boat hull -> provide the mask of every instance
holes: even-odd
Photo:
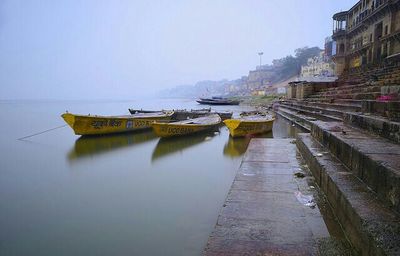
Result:
[[[190,119],[197,118],[213,114],[218,114],[221,118],[223,121],[232,117],[233,112],[225,111],[221,111],[217,112],[211,111],[211,108],[207,108],[205,109],[185,110],[167,110],[172,112],[174,112],[171,119],[173,120],[180,121]],[[129,109],[130,114],[143,113],[150,113],[159,112],[161,111],[144,110],[140,109]]]
[[[239,101],[227,100],[204,100],[200,99],[201,100],[196,100],[199,104],[208,105],[239,105],[240,103]]]
[[[218,129],[218,128],[221,123],[221,119],[218,115],[214,115],[211,121],[207,123],[200,123],[195,120],[203,120],[209,117],[202,117],[194,119],[190,119],[186,121],[175,122],[169,123],[164,123],[156,122],[152,124],[153,130],[157,136],[162,137],[168,137],[188,135],[205,131],[209,131],[214,129]]]
[[[75,115],[70,113],[66,113],[62,115],[62,116],[65,121],[73,130],[76,135],[96,135],[116,133],[128,132],[147,129],[150,129],[152,124],[157,121],[160,122],[168,122],[171,118],[172,113],[162,115],[144,116],[139,117],[129,116],[99,116],[79,115]]]
[[[263,120],[257,121],[251,121],[236,119],[228,119],[223,121],[229,130],[231,136],[234,137],[242,137],[248,135],[259,134],[269,132],[272,130],[274,119]]]

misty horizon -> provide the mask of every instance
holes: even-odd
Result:
[[[246,75],[259,64],[258,52],[264,52],[262,64],[271,64],[272,60],[281,58],[293,54],[295,49],[306,46],[323,48],[324,39],[332,34],[332,15],[336,12],[350,8],[352,4],[343,0],[325,3],[309,0],[300,2],[294,1],[253,1],[249,2],[211,1],[175,1],[171,2],[157,1],[148,2],[140,1],[103,2],[87,1],[83,3],[76,1],[39,2],[33,1],[6,1],[0,3],[0,47],[1,51],[0,72],[0,99],[128,99],[151,94],[166,89],[182,85],[192,85],[199,81],[208,80],[234,80]]]

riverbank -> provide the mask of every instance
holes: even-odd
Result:
[[[241,101],[240,105],[255,107],[260,107],[267,108],[275,101],[282,99],[283,95],[272,95],[256,96],[252,95],[254,96],[232,97],[235,99],[237,99]]]

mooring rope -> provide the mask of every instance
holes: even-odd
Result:
[[[67,124],[64,125],[56,127],[43,131],[33,134],[23,137],[16,139],[19,140],[24,140],[24,139],[38,135],[51,131],[67,126]]]

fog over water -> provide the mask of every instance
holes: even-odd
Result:
[[[0,5],[0,99],[127,99],[183,84],[192,84],[200,80],[236,79],[246,74],[259,63],[257,52],[264,51],[263,62],[270,64],[271,60],[293,53],[294,49],[304,46],[323,46],[324,38],[330,35],[332,30],[332,15],[336,12],[350,8],[353,2],[345,0],[325,1],[309,0],[299,1],[295,0],[233,1],[224,0],[188,1],[102,1],[95,0],[81,1],[74,0],[66,1],[1,0]]]

